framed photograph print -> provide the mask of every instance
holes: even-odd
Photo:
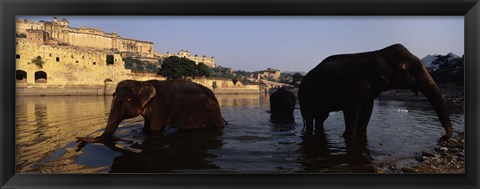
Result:
[[[1,21],[1,62],[0,187],[6,188],[298,188],[478,188],[478,116],[479,30],[480,6],[477,0],[461,1],[448,0],[434,1],[325,1],[321,0],[283,1],[194,1],[190,0],[150,1],[113,0],[109,1],[4,1],[0,3]]]

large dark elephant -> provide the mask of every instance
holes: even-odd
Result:
[[[270,95],[270,105],[271,111],[270,120],[274,123],[294,123],[294,116],[293,114],[296,103],[296,99],[295,95],[291,92],[283,88],[281,88],[276,91]]]
[[[156,133],[163,131],[167,124],[175,128],[182,129],[209,128],[222,129],[226,123],[222,117],[220,108],[217,99],[211,90],[199,84],[187,81],[177,80],[160,81],[156,80],[143,81],[125,80],[118,84],[115,91],[106,128],[101,136],[95,138],[83,137],[79,137],[78,140],[86,142],[101,142],[110,139],[118,127],[122,120],[132,118],[141,115],[144,119],[144,130],[149,132]]]
[[[323,132],[323,124],[330,112],[343,110],[346,128],[343,136],[346,138],[366,137],[367,127],[372,111],[374,100],[383,91],[391,89],[410,89],[417,95],[419,90],[425,95],[432,105],[446,133],[441,139],[447,139],[451,137],[452,133],[452,128],[447,108],[442,93],[419,59],[411,53],[402,44],[396,44],[380,50],[368,52],[353,54],[334,55],[327,58],[306,74],[299,87],[298,95],[301,112],[306,128],[305,134],[309,136],[313,135],[313,125],[315,119],[315,132]]]

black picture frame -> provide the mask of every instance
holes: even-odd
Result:
[[[86,0],[71,0],[67,1],[55,0],[0,0],[1,19],[0,52],[0,87],[1,91],[0,102],[0,184],[1,188],[110,188],[114,187],[127,188],[299,188],[370,188],[374,187],[383,188],[479,188],[479,122],[478,115],[479,101],[478,88],[479,84],[480,24],[480,4],[478,0],[373,0],[302,0],[298,1],[292,0],[207,0],[203,1],[189,0],[139,0],[106,0],[102,1]],[[465,128],[466,150],[465,174],[303,174],[15,174],[15,15],[254,15],[258,16],[267,15],[279,16],[284,15],[464,15],[465,21]]]

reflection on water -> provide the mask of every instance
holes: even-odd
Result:
[[[106,144],[111,150],[120,152],[121,154],[113,159],[110,172],[113,173],[144,173],[167,172],[176,172],[176,170],[183,170],[187,172],[192,169],[194,170],[211,169],[220,169],[211,159],[217,158],[217,155],[207,152],[211,149],[218,149],[223,145],[220,137],[221,131],[201,130],[196,131],[178,131],[162,137],[150,137],[145,139],[142,144],[134,143],[134,145],[129,145],[130,148],[122,148],[126,144],[116,144],[112,143]]]
[[[434,147],[444,132],[433,110],[428,102],[394,101],[376,101],[368,129],[368,141],[345,141],[341,136],[344,130],[343,113],[333,111],[325,123],[325,135],[303,140],[301,138],[303,124],[298,107],[294,110],[296,124],[274,124],[269,121],[269,103],[268,94],[248,95],[217,95],[222,111],[223,116],[229,123],[226,128],[220,131],[208,130],[178,130],[168,127],[162,136],[148,137],[142,132],[143,120],[139,117],[123,121],[115,135],[118,139],[106,144],[80,144],[74,138],[80,136],[97,136],[101,134],[106,124],[112,97],[67,96],[47,97],[17,97],[16,113],[17,117],[16,133],[17,172],[22,173],[38,172],[47,173],[147,172],[216,173],[320,173],[343,172],[372,172],[385,162],[412,163],[417,152]],[[455,131],[464,131],[464,112],[451,112],[452,123]]]
[[[55,156],[56,150],[72,142],[76,136],[87,135],[96,130],[102,129],[105,125],[110,106],[111,97],[65,97],[17,97],[16,108],[16,137],[17,171],[24,172],[43,172],[62,171],[70,168],[65,168],[60,165],[72,167],[83,167],[75,164],[75,154],[65,154],[68,158],[54,160],[60,166],[39,168],[43,161],[47,161],[51,156]]]

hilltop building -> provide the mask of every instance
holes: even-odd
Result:
[[[267,70],[259,73],[255,74],[255,78],[259,80],[262,79],[269,79],[278,80],[280,78],[281,74],[280,70],[272,68],[267,68]]]
[[[123,58],[128,57],[134,57],[143,61],[147,61],[153,63],[158,63],[158,60],[171,56],[184,57],[194,61],[197,64],[201,62],[212,68],[216,67],[215,60],[213,56],[209,58],[204,55],[201,57],[197,55],[191,56],[188,50],[180,50],[177,55],[167,52],[167,54],[162,54],[154,52],[154,46],[153,42],[124,38],[119,35],[115,32],[107,33],[99,29],[88,27],[84,27],[76,28],[70,27],[68,19],[57,19],[55,16],[52,21],[41,21],[17,20],[16,19],[17,37],[24,38],[30,42],[41,45],[48,45],[67,46],[83,48],[91,48],[121,55]]]
[[[157,54],[156,52],[155,56],[161,58],[161,59],[173,56],[177,56],[183,58],[187,58],[195,62],[196,64],[203,63],[212,68],[215,68],[216,66],[215,61],[215,57],[213,56],[209,58],[205,55],[204,55],[201,57],[196,54],[193,56],[191,56],[190,52],[187,50],[183,50],[182,48],[177,54],[173,54],[169,52],[168,52],[165,54]]]
[[[69,26],[68,20],[64,19],[59,20],[55,16],[52,21],[42,21],[16,20],[17,36],[24,36],[27,40],[37,44],[53,45],[78,47],[99,49],[114,52],[119,54],[123,57],[128,56],[135,56],[149,58],[154,58],[154,51],[152,42],[123,38],[114,32],[110,33],[106,33],[99,29],[88,27],[73,28]]]

